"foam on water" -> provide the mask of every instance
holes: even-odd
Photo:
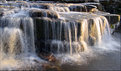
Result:
[[[59,61],[60,59],[60,64],[67,64],[65,63],[75,64],[79,65],[88,64],[90,60],[97,59],[101,55],[105,55],[109,53],[118,52],[119,52],[120,46],[120,45],[115,39],[114,40],[110,34],[110,30],[108,21],[107,20],[104,16],[100,16],[92,13],[82,12],[76,12],[70,11],[68,7],[63,7],[55,6],[57,7],[52,7],[50,8],[52,11],[44,9],[34,8],[29,8],[29,9],[22,7],[24,8],[19,9],[16,11],[12,10],[12,12],[6,12],[5,16],[0,17],[0,70],[11,70],[25,68],[33,66],[37,64],[38,62],[41,67],[41,63],[46,61],[41,60],[38,56],[37,57],[35,46],[35,38],[37,38],[34,34],[43,33],[41,34],[45,36],[41,39],[45,39],[45,47],[36,47],[39,48],[44,48],[48,47],[48,43],[50,46],[50,52],[58,54],[54,54]],[[45,26],[40,27],[38,28],[42,30],[41,31],[37,33],[35,33],[35,29],[36,29],[34,19],[29,16],[37,16],[38,18],[38,13],[42,14],[41,19],[39,16],[39,20],[43,20],[40,22],[36,24],[43,25]],[[56,18],[53,17],[57,16],[56,17]],[[41,40],[37,41],[38,42]]]
[[[119,53],[120,51],[120,43],[116,40],[111,37],[108,36],[107,40],[103,40],[99,45],[92,46],[88,46],[88,49],[86,51],[78,53],[72,54],[73,55],[67,54],[60,54],[56,55],[57,57],[61,62],[61,64],[67,64],[65,63],[69,64],[68,63],[71,65],[77,64],[78,65],[83,65],[87,64],[88,65],[89,64],[91,60],[98,59],[101,57],[99,56],[103,56],[114,53],[115,55],[115,53]]]

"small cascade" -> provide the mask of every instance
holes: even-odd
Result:
[[[79,57],[74,58],[72,56],[71,58],[76,60],[76,58],[83,56],[87,53],[87,54],[97,46],[100,46],[103,42],[102,40],[107,37],[110,36],[110,32],[109,23],[106,16],[111,14],[99,11],[99,4],[95,3],[88,3],[76,4],[68,3],[70,4],[62,3],[32,3],[26,2],[29,0],[24,1],[16,1],[16,4],[12,3],[6,7],[0,9],[0,70],[18,69],[27,65],[31,68],[31,64],[38,63],[39,65],[41,58],[46,60],[49,61],[49,58],[54,57],[56,54],[55,58],[59,56],[60,55],[69,55],[71,56],[75,54]],[[0,5],[1,7],[6,5]],[[67,56],[67,60],[68,62],[68,58]],[[47,56],[50,55],[50,57]],[[85,59],[87,59],[86,56]]]
[[[49,50],[54,53],[70,53],[70,54],[74,53],[78,51],[78,52],[88,49],[87,46],[94,45],[99,43],[100,44],[105,31],[106,31],[106,27],[107,28],[109,29],[110,28],[106,26],[108,26],[108,22],[106,18],[102,16],[95,17],[91,19],[87,20],[89,19],[83,19],[82,17],[81,21],[78,17],[77,21],[69,21],[63,18],[68,18],[69,20],[72,19],[67,17],[72,13],[68,14],[66,13],[65,12],[63,16],[63,12],[60,16],[61,19],[60,20],[56,20],[47,18],[40,18],[37,20],[35,21],[41,20],[41,22],[39,23],[37,23],[42,25],[43,26],[35,27],[38,28],[40,27],[41,29],[40,28],[40,34],[44,34],[40,36],[42,37],[36,36],[38,37],[37,38],[39,37],[41,40],[45,40],[45,45],[44,43],[46,49],[44,50]],[[72,15],[74,16],[79,14],[81,13],[76,13],[74,14]],[[35,25],[39,26],[37,24]],[[39,31],[39,30],[35,30],[38,31]]]
[[[19,36],[21,35],[22,37],[21,33],[22,33],[19,29],[13,28],[14,29],[10,28],[3,28],[5,29],[1,29],[1,43],[0,41],[1,45],[0,49],[1,47],[1,52],[6,53],[6,56],[8,53],[8,56],[15,56],[15,55],[20,53],[22,50],[20,49],[24,47],[22,47],[23,42],[20,40],[24,39]],[[9,41],[6,41],[7,40]],[[4,47],[4,48],[3,49],[3,47]]]
[[[20,59],[23,58],[24,60],[24,57],[29,57],[30,55],[34,55],[35,53],[34,35],[34,31],[33,22],[32,18],[26,17],[10,17],[4,16],[6,17],[1,17],[0,20],[0,34],[1,32],[0,37],[0,62],[3,62],[1,63],[0,64],[1,68],[0,69],[4,68],[4,65],[7,65],[3,63],[7,61],[4,59],[8,59],[7,58],[15,62],[16,62],[16,59]],[[8,65],[10,64],[8,63],[7,63]],[[12,65],[15,66],[17,65]],[[10,63],[11,65],[11,62]]]

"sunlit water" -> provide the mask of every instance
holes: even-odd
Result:
[[[45,23],[44,22],[45,28],[44,26],[45,32],[44,31],[45,36],[45,40],[49,41],[51,36],[51,38],[50,46],[51,44],[51,51],[55,45],[57,48],[57,54],[54,54],[58,61],[57,64],[53,64],[56,66],[61,66],[59,67],[63,69],[61,70],[67,70],[71,69],[73,70],[77,69],[80,70],[84,69],[103,70],[101,69],[108,70],[120,70],[120,41],[110,35],[110,31],[109,24],[106,18],[102,16],[100,16],[93,14],[89,15],[88,13],[70,12],[69,8],[65,7],[53,7],[49,9],[52,10],[52,15],[57,15],[60,20],[61,18],[61,21],[56,21],[50,18],[49,19],[48,11],[41,9],[32,8],[33,9],[40,11],[43,13]],[[0,18],[0,26],[1,24],[0,31],[0,70],[27,70],[35,69],[39,67],[39,70],[43,70],[42,65],[45,63],[49,64],[50,62],[45,61],[38,57],[35,51],[35,47],[34,40],[36,37],[33,35],[37,34],[33,31],[35,29],[33,20],[30,16],[29,13],[29,9],[31,14],[31,8],[30,8],[24,9],[24,7],[23,7],[16,13],[11,12],[4,16]],[[92,46],[89,45],[90,42],[94,43],[92,42],[96,41],[96,43]],[[90,23],[87,19],[91,19],[95,23]],[[80,51],[83,46],[85,48],[83,52]],[[67,51],[63,53],[63,51],[66,47]],[[79,24],[81,24],[81,29],[76,29],[80,27]],[[50,25],[52,29],[50,34]],[[104,64],[109,61],[110,64]],[[71,68],[69,67],[74,66],[75,66],[75,68]],[[65,21],[67,20],[71,20],[71,22]],[[80,34],[78,38],[78,33],[82,33]],[[63,35],[64,41],[62,38],[62,33]],[[79,21],[78,24],[75,20]],[[92,40],[87,39],[90,37]],[[77,15],[77,17],[74,16]],[[80,20],[81,17],[81,22]],[[64,31],[61,30],[63,29]],[[110,67],[115,67],[113,68]]]

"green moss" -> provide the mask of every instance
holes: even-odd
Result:
[[[115,28],[113,24],[110,25],[111,29],[114,29]]]

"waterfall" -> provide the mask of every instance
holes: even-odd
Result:
[[[17,2],[15,8],[11,9],[5,8],[6,10],[0,12],[0,70],[9,69],[13,68],[12,69],[26,66],[26,64],[30,65],[36,63],[40,64],[39,63],[42,61],[38,61],[42,58],[46,60],[46,55],[42,57],[40,56],[43,54],[51,55],[52,54],[59,56],[57,55],[64,55],[66,60],[66,55],[70,55],[70,56],[75,54],[78,55],[84,54],[83,56],[87,53],[88,55],[91,50],[89,50],[95,48],[95,46],[99,46],[103,43],[102,40],[106,37],[104,36],[109,37],[110,35],[110,30],[108,21],[105,17],[100,14],[93,12],[89,12],[89,10],[98,8],[97,6],[85,3],[86,4],[65,4],[57,3],[59,4],[39,3],[32,3],[28,4],[26,3],[18,2],[18,3],[21,7],[22,4],[22,8],[18,7]],[[70,57],[73,59],[75,59],[82,56],[77,56],[76,58]],[[33,59],[33,61],[31,64],[31,59]],[[68,58],[67,56],[67,59],[69,62]],[[29,5],[30,7],[27,6]],[[86,59],[89,57],[85,58]]]
[[[1,32],[0,37],[0,62],[3,62],[1,63],[0,64],[0,66],[4,68],[4,61],[7,61],[4,59],[10,58],[11,61],[11,59],[14,60],[16,63],[16,59],[20,59],[31,55],[35,54],[34,36],[34,31],[33,22],[32,18],[26,17],[1,17],[0,20],[0,34]],[[10,64],[8,63],[7,63],[8,65]]]
[[[65,52],[71,54],[78,51],[82,51],[88,49],[87,46],[98,44],[100,44],[105,31],[109,31],[108,22],[106,18],[102,16],[98,16],[100,17],[95,17],[90,20],[86,19],[82,19],[81,21],[77,22],[78,21],[69,22],[62,20],[56,20],[44,18],[41,18],[42,22],[39,22],[43,25],[39,28],[43,28],[42,29],[40,29],[44,31],[40,32],[40,33],[45,35],[45,39],[43,40],[47,41],[45,43],[46,46],[44,47],[48,47],[48,45],[50,46],[50,50],[55,53],[61,53]],[[65,13],[64,17],[66,15],[71,15],[66,13]],[[46,50],[48,50],[47,48]],[[75,14],[76,16],[76,13]],[[44,30],[43,29],[44,27]]]

